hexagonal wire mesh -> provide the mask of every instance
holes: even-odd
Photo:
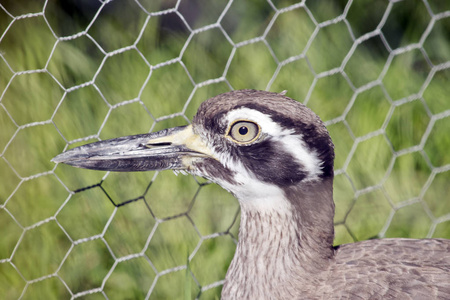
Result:
[[[0,293],[8,299],[36,297],[51,299],[76,298],[114,299],[133,298],[213,298],[219,296],[226,270],[233,255],[238,231],[238,202],[218,187],[199,178],[154,172],[121,174],[80,170],[51,163],[50,159],[64,150],[90,141],[158,130],[166,127],[187,124],[201,102],[211,96],[234,89],[251,88],[279,91],[288,90],[287,95],[306,104],[318,113],[326,123],[336,145],[335,203],[336,244],[377,237],[450,237],[450,204],[448,184],[450,177],[450,87],[450,4],[442,1],[298,1],[270,0],[266,2],[216,1],[112,1],[84,2],[48,0],[20,5],[21,1],[2,1],[0,8],[0,166]]]

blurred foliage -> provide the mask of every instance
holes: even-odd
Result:
[[[449,117],[431,122],[432,116],[450,110],[449,68],[430,73],[432,66],[450,61],[450,18],[438,19],[420,50],[408,51],[390,58],[390,51],[419,41],[432,18],[421,0],[395,2],[381,30],[385,38],[375,35],[352,48],[355,39],[377,28],[388,6],[388,0],[353,1],[346,18],[349,23],[337,22],[319,29],[317,24],[341,16],[348,1],[306,1],[306,5],[280,14],[266,33],[276,12],[267,1],[234,1],[225,15],[221,15],[228,1],[181,1],[178,10],[149,16],[153,12],[174,8],[177,1],[125,0],[108,2],[65,0],[33,1],[1,0],[0,23],[0,204],[0,294],[8,299],[23,298],[66,299],[73,293],[101,287],[109,299],[143,298],[152,287],[151,299],[176,299],[194,297],[211,300],[220,296],[221,286],[201,292],[201,288],[223,279],[234,252],[239,222],[234,222],[239,206],[231,195],[214,185],[204,185],[205,181],[191,176],[177,177],[171,173],[108,174],[58,165],[56,169],[50,159],[65,149],[90,141],[157,130],[187,124],[203,100],[232,89],[249,88],[288,91],[287,95],[307,104],[326,121],[336,147],[336,170],[344,172],[335,179],[336,225],[336,244],[377,237],[450,237],[450,204],[448,190],[450,171],[434,174],[433,168],[449,165],[450,126]],[[430,1],[429,6],[434,14],[450,10],[446,1]],[[191,36],[191,31],[216,22],[221,17],[220,26]],[[424,146],[421,151],[394,156],[394,152],[417,146]],[[271,1],[277,10],[292,5],[292,0]],[[234,48],[236,44],[265,35],[265,40]],[[12,16],[41,12],[45,15],[13,20]],[[196,85],[204,81],[222,77],[226,79],[206,85]],[[100,291],[82,298],[105,299]],[[327,70],[341,67],[344,71],[326,75]],[[373,82],[382,83],[363,90],[356,89]],[[424,92],[415,101],[405,101],[407,97]],[[45,275],[50,277],[26,285],[28,281]],[[112,51],[134,45],[133,49],[118,53]],[[16,72],[41,69],[47,70],[22,74]],[[44,225],[23,229],[44,220]],[[186,253],[191,261],[186,272]],[[138,258],[120,260],[132,254]],[[117,208],[112,205],[133,201]],[[428,141],[422,139],[430,128]],[[445,215],[448,221],[435,222]],[[218,232],[224,234],[217,237],[208,236]],[[12,265],[5,260],[12,256]]]

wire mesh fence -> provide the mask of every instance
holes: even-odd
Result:
[[[155,172],[121,174],[81,170],[51,163],[50,159],[64,150],[88,142],[188,124],[200,103],[210,97],[233,89],[250,88],[280,91],[312,108],[325,121],[336,146],[335,178],[336,226],[336,244],[380,237],[450,237],[450,134],[450,2],[425,0],[383,1],[144,1],[0,1],[0,294],[7,299],[113,299],[144,298],[151,299],[218,298],[228,265],[232,258],[238,236],[239,208],[236,200],[220,188],[200,178]]]

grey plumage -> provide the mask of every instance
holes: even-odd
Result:
[[[237,250],[228,271],[222,293],[223,299],[450,299],[450,241],[442,239],[385,239],[365,241],[336,247],[332,246],[334,235],[333,169],[334,151],[330,136],[322,122],[313,112],[300,103],[280,94],[250,90],[242,90],[219,95],[204,102],[200,107],[192,125],[167,131],[100,142],[73,149],[56,157],[54,161],[92,169],[128,171],[175,169],[205,177],[219,184],[237,197],[241,206],[241,225]],[[236,139],[232,132],[242,135],[242,139]]]

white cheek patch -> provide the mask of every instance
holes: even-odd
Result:
[[[233,193],[239,201],[243,211],[247,210],[271,213],[278,212],[276,213],[284,214],[289,213],[292,209],[290,202],[286,199],[282,189],[275,185],[263,182],[255,178],[239,163],[238,171],[234,168],[237,172],[234,178],[238,184],[231,184],[228,182],[218,182],[223,188]]]
[[[277,140],[284,145],[283,148],[286,152],[290,153],[298,162],[302,164],[307,171],[308,174],[304,181],[314,180],[318,179],[321,174],[323,174],[322,167],[323,162],[319,159],[318,154],[314,151],[309,150],[306,146],[304,141],[301,138],[301,136],[289,136],[285,136]]]
[[[261,127],[262,133],[271,136],[275,142],[282,144],[282,149],[293,156],[301,165],[303,165],[308,174],[306,180],[307,181],[317,179],[322,173],[322,166],[323,162],[319,159],[318,154],[314,151],[309,150],[302,138],[302,136],[294,135],[294,130],[285,129],[275,122],[267,115],[252,109],[243,107],[229,112],[225,117],[228,126],[239,120],[247,120],[255,122]],[[227,162],[226,163],[228,167],[235,162]]]
[[[228,180],[212,176],[209,174],[194,168],[189,171],[191,174],[208,178],[212,181],[220,185],[221,187],[230,192],[238,199],[243,210],[250,209],[248,210],[271,213],[276,212],[282,214],[286,214],[292,210],[291,204],[289,202],[285,197],[283,190],[279,187],[275,185],[258,180],[255,175],[249,172],[244,166],[240,160],[233,160],[225,153],[220,153],[214,152],[218,159],[226,168],[235,172],[233,179],[233,182],[229,182]]]

